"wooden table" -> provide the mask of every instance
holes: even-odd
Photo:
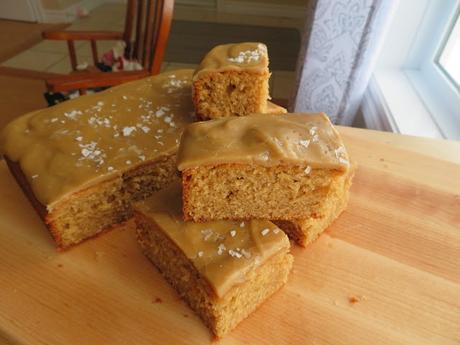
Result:
[[[340,128],[350,152],[359,165],[353,186],[348,209],[314,244],[305,249],[294,247],[295,265],[287,285],[218,344],[332,344],[336,345],[381,344],[460,344],[460,143],[423,139],[349,128]],[[193,313],[180,301],[154,268],[140,253],[130,224],[63,253],[57,253],[46,230],[8,173],[5,164],[0,162],[0,344],[206,344],[211,342],[210,334]]]

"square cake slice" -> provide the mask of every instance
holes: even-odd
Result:
[[[146,200],[135,204],[134,209],[138,240],[145,254],[153,263],[168,282],[198,315],[215,336],[220,337],[230,331],[271,295],[285,284],[292,266],[293,257],[289,252],[290,245],[287,236],[270,221],[253,221],[241,222],[219,221],[204,223],[185,222],[182,220],[180,183],[178,182],[168,188],[158,192]]]
[[[178,155],[178,168],[182,173],[184,219],[200,222],[215,220],[236,220],[257,219],[294,221],[299,219],[320,218],[325,205],[329,200],[334,183],[348,173],[350,166],[347,152],[339,135],[324,113],[310,114],[258,115],[243,117],[232,117],[187,125],[181,140]]]
[[[42,110],[27,114],[11,122],[0,134],[0,148],[12,173],[46,224],[60,249],[65,249],[128,219],[132,215],[131,202],[144,198],[177,178],[176,155],[180,136],[185,125],[192,122],[193,105],[191,98],[191,81],[193,70],[181,70],[166,73],[121,85],[96,94],[79,97]]]
[[[231,116],[243,116],[253,113],[264,113],[269,99],[268,82],[270,75],[268,68],[268,57],[267,48],[264,44],[255,42],[248,42],[244,43],[220,45],[212,49],[204,58],[194,74],[192,91],[197,117],[202,120]]]

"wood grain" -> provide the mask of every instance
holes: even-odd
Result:
[[[359,165],[353,186],[348,209],[317,241],[306,249],[294,248],[295,265],[287,285],[226,337],[220,340],[218,344],[354,344],[460,344],[460,178],[460,166],[423,149],[424,145],[437,145],[438,149],[448,151],[456,148],[457,143],[437,142],[379,133],[380,139],[371,131],[341,129],[350,152]],[[135,240],[131,223],[63,253],[57,253],[46,230],[8,173],[5,164],[1,162],[0,170],[0,342],[11,344],[204,344],[212,342],[209,332],[177,296],[140,252]]]

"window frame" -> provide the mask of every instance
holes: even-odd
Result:
[[[460,0],[405,0],[400,2],[394,13],[394,18],[387,36],[375,70],[365,94],[361,109],[367,126],[371,128],[412,135],[460,140],[460,93],[455,85],[450,79],[439,62],[439,57],[460,12]]]

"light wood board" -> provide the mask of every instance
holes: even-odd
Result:
[[[317,241],[306,249],[294,248],[295,262],[288,284],[265,303],[229,335],[220,340],[218,344],[314,344],[318,345],[401,344],[460,344],[460,166],[445,159],[436,159],[432,150],[427,154],[415,152],[431,145],[429,141],[389,135],[383,135],[370,131],[341,128],[349,150],[359,166],[355,177],[348,209]],[[131,223],[63,253],[57,253],[47,232],[8,172],[4,163],[0,162],[0,344],[207,344],[212,342],[210,334],[193,312],[182,303],[156,270],[141,254],[136,243]],[[458,148],[458,143],[438,142],[434,144],[447,152]]]

